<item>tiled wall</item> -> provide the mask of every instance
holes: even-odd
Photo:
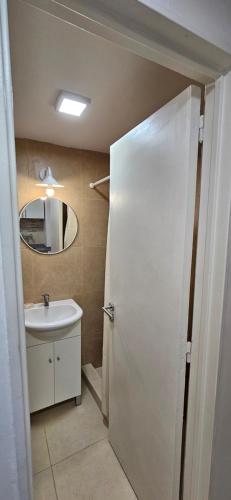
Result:
[[[79,221],[79,231],[78,236],[73,245],[63,253],[52,256],[38,254],[21,243],[23,272],[24,296],[24,302],[40,302],[42,293],[49,293],[52,300],[67,298],[73,298],[80,304],[84,312],[82,323],[82,364],[92,362],[95,366],[101,366],[102,354],[103,316],[101,308],[104,300],[104,281],[106,244],[109,202],[108,197],[108,184],[104,184],[96,191],[89,188],[89,182],[94,181],[109,174],[109,155],[95,152],[78,150],[67,148],[25,139],[16,139],[16,145],[19,207],[21,208],[28,202],[44,194],[44,190],[35,186],[36,180],[36,174],[41,167],[51,166],[55,177],[65,188],[57,190],[57,197],[70,204],[75,211]]]

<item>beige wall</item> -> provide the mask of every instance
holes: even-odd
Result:
[[[35,186],[37,173],[40,168],[48,165],[52,167],[54,175],[65,188],[57,190],[57,197],[70,204],[76,213],[79,221],[79,231],[78,236],[73,245],[62,253],[54,256],[40,255],[27,248],[25,244],[21,242],[23,271],[24,297],[25,302],[40,302],[42,293],[49,293],[52,300],[68,298],[73,298],[80,304],[84,312],[82,323],[82,364],[91,362],[96,366],[101,365],[102,347],[103,323],[102,307],[104,298],[104,285],[105,255],[108,217],[108,184],[103,185],[97,191],[89,189],[89,183],[109,174],[109,155],[89,151],[77,150],[29,140],[17,139],[16,144],[19,207],[21,208],[29,201],[44,194],[44,190]]]

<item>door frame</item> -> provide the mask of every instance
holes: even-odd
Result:
[[[1,172],[0,193],[0,329],[1,346],[0,353],[0,388],[2,405],[0,415],[0,474],[1,492],[5,500],[33,500],[30,425],[30,419],[28,397],[24,316],[19,228],[16,171],[14,127],[10,57],[7,8],[7,0],[2,0],[0,4],[0,128],[1,132],[0,149]]]
[[[210,474],[211,466],[217,381],[223,300],[225,269],[221,269],[219,262],[221,255],[216,252],[218,227],[221,222],[218,218],[219,204],[222,192],[226,185],[220,183],[222,172],[228,166],[223,164],[220,157],[221,139],[221,133],[223,125],[223,114],[224,78],[220,77],[217,81],[210,85],[206,86],[205,99],[205,122],[203,148],[200,208],[199,217],[194,304],[192,335],[192,347],[187,420],[184,483],[184,500],[208,500],[209,496]],[[223,227],[223,254],[225,258],[226,246],[225,227]],[[217,273],[218,264],[220,269],[220,277]]]
[[[140,55],[159,63],[162,56],[162,63],[167,67],[175,66],[179,72],[188,76],[202,75],[197,79],[204,83],[215,82],[206,86],[206,98],[204,140],[202,164],[202,180],[195,290],[195,302],[193,328],[193,342],[189,397],[190,417],[187,424],[186,461],[184,500],[208,500],[212,451],[217,379],[224,289],[231,179],[231,171],[229,164],[231,149],[228,131],[228,109],[231,109],[231,72],[224,77],[215,72],[211,73],[206,65],[198,68],[198,63],[171,50],[158,44],[144,43],[136,32],[122,33],[107,19],[100,23],[84,15],[80,8],[74,12],[70,7],[65,8],[65,0],[62,4],[49,0],[27,0],[31,4],[51,14],[52,5],[55,10],[52,14],[64,20],[121,45],[130,50],[140,50]],[[15,438],[12,444],[15,460],[14,483],[19,485],[9,499],[32,500],[31,451],[27,384],[25,337],[19,232],[17,210],[16,170],[9,43],[7,12],[7,0],[1,0],[0,5],[1,37],[0,64],[0,82],[2,89],[2,98],[0,106],[0,120],[5,132],[0,145],[2,160],[5,166],[2,176],[5,191],[4,196],[0,198],[0,213],[8,213],[7,225],[8,243],[1,241],[2,251],[2,288],[5,300],[0,302],[0,314],[7,319],[1,334],[6,342],[7,366],[9,378],[7,385],[11,399],[11,415]],[[0,234],[4,234],[6,229],[6,219],[0,217]],[[0,418],[8,425],[9,415],[5,409]],[[12,333],[10,342],[8,333]]]
[[[99,36],[123,48],[163,66],[204,84],[214,81],[231,65],[231,56],[184,28],[137,1],[134,9],[134,0],[126,1],[122,9],[114,0],[102,0],[96,3],[94,0],[57,0],[22,0],[26,3],[46,12],[55,17],[92,34]]]

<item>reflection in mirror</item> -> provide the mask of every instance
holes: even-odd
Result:
[[[52,254],[60,252],[67,248],[72,244],[78,233],[78,222],[77,217],[72,208],[60,200],[53,198],[49,198],[43,199],[39,198],[27,204],[20,212],[20,233],[23,240],[30,248],[40,253]]]

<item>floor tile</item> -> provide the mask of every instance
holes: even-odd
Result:
[[[40,423],[36,417],[34,419],[32,416],[31,427],[31,434],[32,456],[32,465],[34,474],[42,471],[46,469],[50,466],[50,463],[48,451],[46,439],[44,428]]]
[[[72,401],[52,409],[47,410],[43,416],[43,421],[45,428],[51,461],[52,465],[84,448],[106,437],[107,435],[107,429],[104,425],[102,415],[95,401],[86,386],[83,384],[82,404],[76,407]]]
[[[111,447],[108,441],[105,439],[81,451],[53,467],[56,489],[59,500],[135,500],[136,497]]]
[[[57,500],[54,484],[52,472],[51,468],[37,474],[33,477],[34,496],[34,500]]]

